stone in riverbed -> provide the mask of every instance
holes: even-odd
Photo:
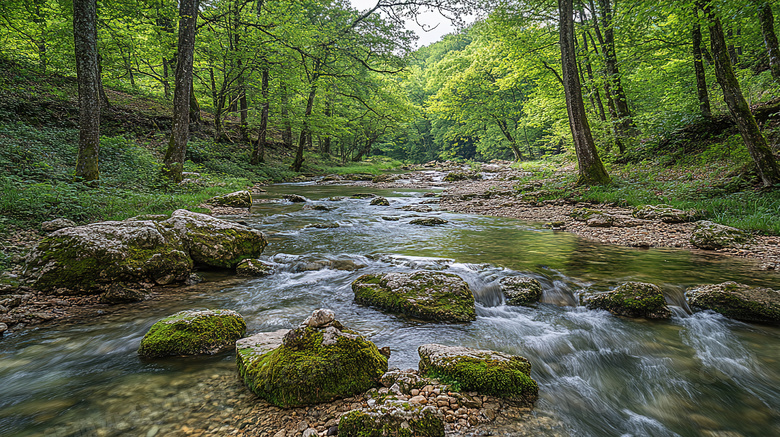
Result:
[[[531,365],[526,358],[494,351],[427,343],[417,348],[420,358],[419,367],[421,375],[451,381],[450,386],[461,391],[497,396],[528,407],[532,407],[538,397],[538,384],[530,377]]]
[[[396,406],[385,404],[373,408],[353,410],[340,417],[337,434],[341,437],[367,437],[371,436],[396,437],[405,437],[409,436],[422,437],[445,437],[443,417],[435,407],[405,403]]]
[[[283,196],[283,199],[294,203],[303,203],[307,201],[308,200],[304,197],[299,195],[293,194],[288,194]]]
[[[430,217],[426,218],[420,218],[414,219],[409,222],[411,224],[425,226],[434,226],[448,223],[447,220],[436,217]]]
[[[268,352],[238,345],[238,369],[247,386],[257,395],[277,406],[285,408],[319,403],[352,396],[376,386],[380,377],[387,371],[387,358],[382,355],[374,344],[355,332],[345,328],[334,319],[323,328],[316,328],[306,324],[286,333],[280,346]],[[314,320],[321,321],[321,314],[308,319],[310,324]]]
[[[236,272],[238,276],[257,277],[267,276],[274,273],[274,266],[256,259],[245,259],[238,264],[236,268]]]
[[[252,201],[251,192],[244,190],[213,197],[206,201],[206,203],[212,205],[239,208],[243,207],[248,208],[252,206]]]
[[[390,205],[389,200],[383,197],[377,197],[373,199],[372,199],[370,203],[370,205],[375,206],[388,206]]]
[[[533,304],[539,301],[542,296],[542,287],[538,280],[529,277],[517,276],[512,277],[505,277],[500,280],[500,287],[503,294],[508,305],[525,306]]]
[[[637,218],[647,220],[659,220],[666,223],[682,223],[694,221],[701,215],[699,211],[693,210],[684,210],[676,209],[669,205],[663,204],[657,205],[645,205],[634,209],[632,215]]]
[[[114,283],[109,286],[106,292],[100,295],[99,300],[100,303],[111,304],[129,303],[142,301],[149,298],[149,294],[142,290],[125,285],[121,283]]]
[[[141,357],[154,358],[170,356],[214,354],[234,346],[237,340],[245,334],[246,325],[242,316],[235,311],[220,309],[216,310],[190,310],[178,312],[155,323],[142,339],[138,352]]]
[[[745,231],[735,228],[722,225],[709,221],[698,221],[689,241],[694,246],[701,249],[712,250],[728,247],[735,247],[739,245],[751,242],[753,238],[751,234]]]
[[[780,291],[762,287],[754,287],[730,281],[721,284],[707,285],[691,288],[686,291],[686,296],[691,307],[697,309],[712,310],[725,316],[739,320],[751,322],[771,323],[776,324],[780,323]]]
[[[473,295],[466,282],[457,275],[430,271],[420,271],[411,273],[395,272],[391,273],[362,275],[351,284],[356,302],[365,305],[370,305],[394,312],[399,312],[409,316],[425,320],[448,322],[463,322],[475,320],[475,305]]]
[[[606,310],[616,315],[634,318],[667,319],[671,317],[671,312],[667,306],[664,297],[660,288],[653,284],[634,282],[626,282],[612,291],[583,296],[581,299],[583,304],[590,309],[601,309]]]

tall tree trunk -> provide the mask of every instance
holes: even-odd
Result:
[[[495,118],[496,122],[504,136],[509,142],[511,151],[512,151],[516,162],[520,162],[523,158],[521,151],[517,145],[516,141],[512,135],[505,120]]]
[[[98,53],[98,69],[99,89],[99,93],[101,105],[101,109],[106,110],[112,108],[105,92],[102,80],[102,56]]]
[[[700,109],[702,116],[706,119],[711,119],[712,115],[708,93],[705,71],[702,59],[702,37],[700,25],[698,21],[698,7],[694,5],[694,22],[692,26],[692,39],[694,67],[697,85],[697,92]]]
[[[268,99],[269,85],[269,72],[268,68],[264,68],[262,71],[261,91],[263,100],[262,107],[258,139],[253,150],[252,158],[250,164],[256,165],[264,161],[264,154],[266,142],[269,111],[270,103]]]
[[[584,61],[588,78],[592,92],[593,97],[595,100],[600,120],[604,122],[607,120],[603,104],[598,87],[596,83],[590,59],[590,54],[588,42],[588,34],[587,30],[583,28],[582,35],[583,33],[583,50],[585,54]],[[581,17],[585,17],[584,11],[581,7],[580,11]]]
[[[322,153],[329,155],[331,152],[331,139],[330,135],[326,135],[323,141],[322,149]],[[329,100],[325,100],[325,116],[329,118],[332,116],[331,104]]]
[[[195,35],[199,0],[180,0],[178,45],[174,95],[173,121],[170,142],[164,160],[163,172],[175,182],[181,182],[187,144],[189,137],[190,101],[193,81],[192,76]]]
[[[73,20],[75,53],[79,98],[79,145],[75,176],[76,180],[95,181],[99,179],[98,161],[99,151],[100,111],[100,97],[99,93],[100,85],[97,46],[96,12],[97,8],[96,0],[74,0],[73,4],[74,10]]]
[[[776,81],[780,81],[780,50],[778,47],[778,41],[774,27],[774,19],[772,11],[771,3],[767,1],[760,1],[759,6],[759,18],[761,25],[764,42],[768,53],[771,74]]]
[[[560,43],[562,66],[562,75],[571,131],[573,136],[575,151],[578,159],[579,171],[578,184],[603,184],[608,183],[610,179],[597,153],[587,119],[584,103],[581,92],[574,45],[574,38],[573,7],[572,0],[558,0],[559,14]]]
[[[723,92],[725,101],[735,121],[747,148],[756,165],[760,177],[765,188],[780,183],[780,171],[777,163],[760,130],[747,102],[744,97],[733,69],[721,22],[709,2],[704,7],[704,11],[710,23],[710,36],[712,53],[715,63],[715,68],[717,80]]]
[[[289,117],[289,99],[287,85],[283,82],[280,83],[281,103],[280,111],[283,125],[282,136],[284,145],[287,149],[291,149],[293,146],[293,141],[291,121]]]
[[[198,125],[202,123],[200,112],[200,106],[196,96],[194,85],[194,80],[191,76],[189,107],[189,115],[190,129],[194,131],[198,131]]]
[[[610,84],[610,90],[613,95],[613,101],[618,119],[617,129],[620,135],[618,136],[628,137],[636,135],[636,129],[630,111],[620,75],[615,48],[613,14],[611,4],[611,0],[599,0],[600,10],[602,16],[601,20],[604,28],[604,40],[603,51],[605,68]]]
[[[36,42],[40,72],[41,74],[45,74],[47,69],[48,61],[46,34],[46,29],[47,15],[44,9],[46,5],[47,0],[35,0],[35,13],[31,20],[39,26],[40,38]]]
[[[303,153],[305,146],[311,142],[308,120],[312,112],[317,89],[317,79],[315,78],[312,82],[306,108],[304,115],[304,120],[297,149],[295,158],[291,168],[293,171],[300,172],[304,160]]]

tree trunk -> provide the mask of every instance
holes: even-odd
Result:
[[[321,149],[323,154],[329,155],[331,152],[331,139],[330,134],[324,138],[322,147]],[[328,99],[325,103],[325,116],[329,118],[332,116],[331,102]]]
[[[711,119],[712,116],[708,94],[705,71],[702,59],[702,37],[700,25],[698,21],[698,8],[694,5],[694,23],[692,27],[692,35],[693,53],[694,67],[697,85],[697,92],[701,114],[706,119]]]
[[[99,91],[101,106],[101,110],[107,110],[111,108],[111,106],[106,94],[105,91],[102,80],[102,56],[98,55],[98,71],[99,87]]]
[[[759,18],[761,25],[764,42],[768,53],[771,74],[776,81],[780,81],[780,50],[778,47],[778,40],[774,28],[774,19],[770,2],[766,1],[761,1],[759,5]]]
[[[41,75],[46,73],[48,63],[47,44],[45,37],[46,33],[47,20],[46,13],[44,9],[46,5],[46,0],[35,0],[35,14],[32,18],[32,21],[39,26],[40,38],[36,43],[38,54],[38,58],[40,71]]]
[[[583,29],[583,50],[585,54],[585,58],[584,61],[588,78],[596,104],[600,120],[604,122],[606,121],[606,116],[602,100],[601,99],[600,93],[596,84],[591,62],[590,59],[590,55],[588,43],[588,37],[587,30]],[[585,15],[583,9],[580,14],[584,17]]]
[[[597,153],[587,119],[577,68],[576,55],[574,45],[573,7],[572,0],[558,0],[559,14],[560,43],[562,66],[562,76],[570,125],[579,166],[578,184],[602,184],[609,183],[610,179]]]
[[[600,10],[602,17],[602,22],[604,29],[604,40],[603,51],[605,67],[607,78],[610,83],[610,90],[613,96],[613,101],[618,119],[617,124],[618,133],[623,137],[636,136],[636,129],[629,109],[618,66],[615,47],[613,15],[610,0],[599,0]]]
[[[506,121],[498,119],[496,119],[497,124],[505,137],[508,140],[516,162],[520,162],[523,158],[522,154],[519,148],[516,143],[516,141],[509,130]]]
[[[96,10],[97,10],[96,0],[74,0],[73,4],[74,10],[73,20],[75,53],[79,99],[79,145],[75,176],[76,180],[95,181],[99,179],[98,159],[99,153],[100,109],[100,83],[97,48]]]
[[[717,80],[723,92],[725,101],[733,117],[748,150],[756,165],[760,177],[765,188],[780,183],[780,171],[772,153],[766,142],[744,97],[730,61],[730,57],[721,22],[710,4],[707,4],[703,9],[710,23],[709,27],[712,53],[715,63],[715,68]]]
[[[189,134],[190,103],[193,79],[192,75],[195,35],[199,0],[180,0],[180,12],[176,71],[175,78],[173,121],[170,142],[164,160],[163,172],[175,182],[181,182],[184,161]]]
[[[262,71],[261,91],[263,100],[262,106],[258,140],[255,145],[250,163],[254,165],[264,162],[264,154],[266,142],[269,111],[270,104],[268,100],[269,84],[269,70],[265,67]]]
[[[303,153],[305,146],[311,142],[308,120],[312,112],[317,89],[316,77],[312,83],[310,90],[304,115],[304,121],[294,161],[290,169],[299,173],[304,160]]]
[[[286,84],[282,82],[280,85],[281,99],[281,107],[280,109],[283,126],[282,137],[285,147],[289,149],[293,147],[293,139],[291,122],[289,116],[289,99]]]
[[[191,76],[189,107],[189,115],[190,129],[195,131],[198,130],[198,126],[201,122],[200,106],[196,96],[194,85],[194,80]]]

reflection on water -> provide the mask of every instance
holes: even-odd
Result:
[[[627,280],[654,282],[663,288],[671,305],[682,306],[682,291],[689,285],[734,280],[751,284],[777,286],[777,275],[758,275],[740,261],[674,250],[643,250],[597,245],[569,234],[547,231],[513,220],[452,214],[435,210],[429,213],[412,213],[399,207],[421,201],[419,192],[376,191],[391,200],[390,207],[370,206],[367,199],[324,200],[366,190],[349,187],[280,184],[264,197],[271,200],[287,193],[300,194],[334,209],[328,212],[303,209],[302,205],[275,201],[256,205],[252,217],[241,219],[270,235],[264,259],[277,265],[278,274],[265,278],[241,279],[210,276],[208,281],[182,293],[182,298],[155,302],[81,323],[20,332],[0,342],[0,435],[54,435],[76,422],[84,436],[105,428],[117,435],[144,434],[155,427],[185,423],[206,413],[216,416],[227,410],[249,408],[250,401],[227,395],[236,390],[232,356],[142,362],[135,353],[141,337],[156,319],[186,308],[234,308],[246,317],[249,333],[296,326],[316,307],[331,307],[345,324],[369,336],[377,345],[392,347],[391,367],[417,367],[417,346],[430,342],[488,348],[527,356],[533,364],[532,376],[541,384],[537,410],[558,417],[574,435],[694,436],[701,435],[757,436],[780,435],[780,329],[736,322],[708,312],[689,316],[684,308],[676,308],[674,319],[664,322],[629,320],[575,306],[577,293],[584,288],[605,290]],[[478,301],[477,320],[469,324],[427,324],[355,305],[349,284],[360,274],[409,269],[444,269],[461,275],[471,286]],[[539,279],[544,289],[543,303],[534,308],[505,306],[496,282],[504,276],[523,273]],[[450,224],[434,228],[409,225],[413,215],[440,216]],[[305,228],[311,223],[338,222],[338,229]],[[401,217],[398,221],[382,220],[382,216]],[[186,400],[174,397],[186,392]],[[215,397],[215,390],[228,392]]]

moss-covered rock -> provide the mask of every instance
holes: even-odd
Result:
[[[530,377],[531,365],[526,358],[494,351],[432,344],[427,344],[418,347],[420,374],[438,379],[449,384],[454,389],[501,397],[531,408],[538,398],[538,384]]]
[[[609,227],[613,225],[615,221],[614,216],[598,210],[587,208],[576,208],[569,214],[574,220],[586,222],[587,226],[592,227]]]
[[[252,204],[251,192],[244,190],[213,197],[205,202],[211,205],[240,208],[244,207],[249,208]]]
[[[299,195],[293,194],[288,194],[283,196],[283,199],[294,203],[303,203],[307,201],[308,200],[304,197]]]
[[[246,325],[242,316],[233,310],[189,310],[176,313],[155,323],[142,339],[138,352],[141,357],[152,358],[183,355],[191,355],[214,354],[233,347],[238,339],[244,336],[246,329]]]
[[[338,427],[338,435],[342,437],[445,437],[444,422],[440,413],[433,407],[405,403],[397,406],[384,405],[370,409],[353,410],[344,415],[340,419]]]
[[[371,200],[370,205],[377,206],[390,206],[390,202],[386,198],[382,197],[376,197]]]
[[[448,221],[444,219],[437,217],[427,217],[425,218],[420,218],[414,219],[409,222],[411,224],[425,226],[434,226],[448,223]]]
[[[432,208],[429,206],[422,204],[413,204],[409,205],[406,205],[401,208],[402,210],[416,212],[420,213],[431,212]]]
[[[538,280],[529,277],[515,276],[502,278],[499,283],[502,292],[508,305],[526,306],[538,302],[542,296],[542,287]]]
[[[343,327],[339,322],[334,321],[318,328],[308,323],[290,331],[285,335],[280,346],[268,352],[258,351],[251,347],[238,349],[238,369],[247,386],[258,396],[280,407],[290,407],[314,404],[355,395],[378,385],[379,378],[387,371],[387,358],[382,355],[374,344],[356,333]]]
[[[256,277],[268,276],[274,273],[274,269],[273,265],[264,262],[256,259],[244,259],[236,266],[236,272],[239,276]]]
[[[667,306],[661,289],[653,284],[634,282],[627,282],[608,292],[581,296],[581,302],[590,309],[603,309],[620,316],[636,318],[667,319],[671,317],[671,312]]]
[[[442,179],[446,182],[451,182],[467,180],[479,180],[483,178],[482,174],[475,172],[465,172],[451,171]]]
[[[377,197],[375,194],[371,193],[356,193],[352,195],[351,198],[356,199],[365,199]]]
[[[175,211],[170,218],[162,223],[170,224],[179,235],[190,256],[195,263],[213,267],[235,268],[240,261],[249,258],[255,258],[261,255],[267,243],[262,232],[240,224],[219,219],[203,214],[196,213],[181,209]]]
[[[634,209],[632,213],[633,217],[646,220],[659,220],[666,223],[681,223],[695,221],[702,215],[698,210],[684,210],[676,209],[669,205],[663,204],[658,205],[645,205]]]
[[[728,317],[743,321],[780,324],[780,291],[762,287],[754,287],[730,281],[725,283],[695,287],[687,290],[686,295],[689,305],[693,308],[699,310],[712,310]]]
[[[722,225],[709,221],[698,221],[689,241],[694,246],[701,249],[712,250],[729,247],[735,247],[739,245],[751,242],[753,238],[751,234],[745,231],[735,228]]]
[[[382,274],[371,274],[361,276],[352,283],[352,288],[355,295],[355,301],[364,305],[369,305],[425,320],[447,322],[463,322],[475,320],[475,305],[473,295],[466,282],[457,275],[430,271],[419,271],[412,273],[403,273],[397,272]]]
[[[303,206],[302,210],[312,210],[317,211],[328,212],[332,210],[333,209],[324,205],[314,204],[315,205],[309,204]]]
[[[71,294],[100,293],[106,285],[118,281],[130,283],[153,283],[164,284],[186,280],[193,266],[193,262],[177,233],[164,223],[151,221],[111,221],[61,229],[41,240],[28,256],[22,275],[35,289],[48,292],[56,290],[60,293]]]
[[[237,340],[235,344],[237,354],[236,359],[238,368],[243,377],[244,369],[263,355],[281,346],[285,335],[291,330],[287,329],[281,329],[276,331],[258,333],[248,337]]]

